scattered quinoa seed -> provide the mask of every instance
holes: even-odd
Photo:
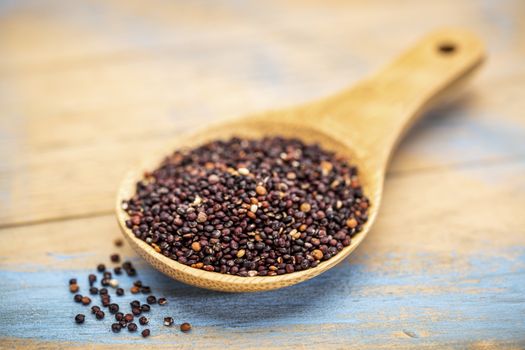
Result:
[[[120,323],[113,323],[111,326],[111,330],[116,333],[120,332],[122,327]]]
[[[189,332],[191,329],[192,328],[190,323],[182,323],[180,326],[180,330],[183,332]]]
[[[169,327],[173,325],[174,321],[175,320],[171,317],[164,317],[164,321],[163,322],[164,326],[168,326]]]
[[[127,327],[129,332],[133,332],[137,331],[138,327],[135,323],[129,323]]]
[[[85,319],[85,315],[83,314],[77,314],[75,317],[75,321],[77,324],[81,324],[84,323]]]
[[[148,329],[144,329],[144,331],[143,329],[141,333],[142,337],[144,337],[145,338],[150,336],[150,330]]]

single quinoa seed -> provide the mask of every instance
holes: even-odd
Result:
[[[146,300],[148,304],[152,305],[155,304],[156,304],[157,300],[155,296],[153,295],[149,295],[151,296],[148,296]]]
[[[111,326],[111,330],[116,333],[120,332],[122,327],[120,323],[113,323]]]
[[[189,332],[191,329],[192,328],[190,323],[182,323],[180,326],[180,330],[183,332]]]
[[[143,179],[136,184],[135,194],[121,205],[129,216],[126,225],[136,237],[144,241],[161,254],[182,264],[207,271],[246,277],[280,275],[314,268],[320,263],[330,259],[351,244],[352,237],[361,231],[368,218],[369,201],[365,196],[358,177],[358,170],[345,159],[315,144],[309,145],[297,139],[273,137],[256,140],[233,138],[227,141],[214,141],[193,149],[176,151],[162,162],[157,169],[145,174]],[[130,292],[150,294],[144,287],[135,285]],[[131,263],[124,263],[122,267],[127,273],[134,270]]]
[[[144,337],[145,338],[150,336],[150,330],[148,329],[144,329],[144,331],[143,329],[141,333],[142,337]]]
[[[125,292],[123,288],[117,288],[116,291],[116,295],[118,296],[122,296],[126,293]]]
[[[110,304],[108,308],[110,312],[110,313],[115,314],[119,311],[119,305],[114,303],[113,303],[111,304]]]
[[[82,295],[78,294],[77,293],[74,297],[74,301],[78,303],[81,303],[82,301]]]
[[[91,299],[89,297],[85,296],[83,296],[81,300],[81,303],[84,305],[89,305],[91,303]]]
[[[164,317],[164,321],[163,322],[164,326],[171,327],[173,324],[174,323],[174,319],[171,317]]]
[[[84,323],[85,319],[85,315],[83,314],[77,314],[75,317],[75,321],[77,324],[81,324]]]
[[[100,272],[104,272],[106,268],[104,264],[99,264],[97,267],[97,271]]]
[[[76,284],[71,284],[70,286],[69,284],[69,289],[71,293],[77,293],[79,290],[79,286]]]
[[[91,273],[88,277],[89,284],[91,287],[95,283],[97,279],[96,275],[92,274]]]
[[[114,240],[114,245],[117,247],[122,247],[124,245],[124,241],[122,239],[118,238]]]
[[[120,261],[120,255],[115,253],[115,254],[110,255],[110,260],[115,263],[121,262]]]
[[[149,322],[148,318],[144,316],[141,316],[139,319],[139,323],[142,325],[147,325]]]
[[[95,315],[98,320],[102,320],[105,316],[105,313],[101,310],[100,310],[96,312]]]
[[[158,304],[162,306],[167,304],[168,302],[166,298],[162,297],[158,299]]]
[[[129,332],[133,332],[137,331],[138,327],[135,323],[129,323],[127,326]]]
[[[69,281],[69,285],[77,284],[77,279],[75,278],[71,278]]]

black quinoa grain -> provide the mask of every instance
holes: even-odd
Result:
[[[120,255],[115,253],[115,254],[110,255],[110,260],[115,263],[121,262],[120,261]]]
[[[130,302],[130,306],[133,308],[137,308],[140,307],[141,304],[140,301],[136,300],[132,300],[134,301]]]
[[[104,272],[106,268],[104,264],[99,264],[97,267],[97,271],[100,272]]]
[[[137,280],[133,282],[133,285],[140,288],[143,285],[141,280]]]
[[[140,308],[132,308],[131,312],[132,312],[133,315],[137,316],[141,314],[142,313],[142,309]]]
[[[125,292],[123,288],[117,288],[116,291],[116,295],[118,296],[122,296],[126,293]]]
[[[122,321],[120,320],[124,319],[124,314],[121,312],[117,312],[115,315],[115,320],[118,321]]]
[[[81,303],[82,301],[82,295],[78,294],[74,295],[74,301],[78,303]]]
[[[106,279],[110,280],[112,277],[112,273],[108,271],[105,271],[103,274],[103,278]]]
[[[144,316],[141,316],[139,319],[139,323],[142,325],[147,325],[149,322],[148,318]]]
[[[92,314],[97,314],[95,313],[101,310],[100,307],[95,305],[96,306],[92,306],[91,309]]]
[[[117,323],[113,323],[111,326],[111,330],[116,333],[120,332],[122,327],[121,324]]]
[[[124,319],[118,322],[121,326],[122,328],[126,328],[128,323],[128,321],[127,323]]]
[[[133,321],[134,320],[134,316],[132,314],[128,313],[129,314],[125,314],[124,319],[127,323],[128,321],[128,323]]]
[[[148,296],[146,300],[148,304],[152,305],[155,304],[156,304],[157,300],[155,296],[153,295],[149,295],[151,296]]]
[[[95,315],[98,320],[102,320],[105,316],[105,313],[101,310],[100,310],[96,312]]]
[[[101,285],[105,287],[111,286],[110,285],[110,280],[106,278],[103,278],[101,281]]]
[[[164,326],[168,326],[169,327],[173,325],[174,321],[175,320],[171,317],[164,317],[164,321],[163,322]]]
[[[77,324],[81,324],[84,323],[85,319],[85,315],[83,314],[77,314],[75,317],[75,321]]]
[[[308,145],[297,139],[274,137],[255,140],[233,138],[227,141],[215,141],[194,149],[175,152],[164,160],[157,169],[145,174],[143,179],[136,184],[135,195],[121,205],[130,217],[126,224],[136,236],[164,255],[183,264],[203,270],[247,277],[256,276],[271,276],[300,271],[315,267],[321,262],[328,260],[350,245],[352,237],[361,230],[368,219],[369,203],[359,182],[358,170],[343,158],[314,144]]]
[[[77,279],[75,278],[71,278],[69,281],[69,285],[76,284],[77,284]]]
[[[144,337],[145,338],[150,336],[150,330],[148,329],[144,329],[144,331],[143,329],[141,333],[142,337]]]
[[[108,295],[108,289],[106,288],[100,288],[99,290],[99,294],[102,296],[103,295]]]
[[[121,275],[122,273],[122,268],[118,266],[116,267],[115,267],[113,271],[114,271],[115,275]]]
[[[144,294],[148,294],[151,293],[151,288],[148,286],[142,286],[141,288],[141,292]]]
[[[129,332],[133,332],[137,331],[138,327],[135,323],[132,322],[127,325],[127,327]]]
[[[119,310],[119,305],[115,303],[113,303],[109,305],[108,309],[110,312],[110,313],[114,314],[118,312]]]
[[[90,287],[89,292],[91,293],[89,294],[96,295],[97,295],[99,291],[98,292],[98,288],[94,287]]]
[[[92,274],[91,273],[88,277],[89,284],[91,287],[95,283],[97,279],[96,275]]]
[[[158,299],[158,304],[161,305],[166,305],[168,302],[166,298],[162,297]]]
[[[151,308],[150,305],[146,304],[142,304],[144,305],[141,305],[141,311],[144,312],[149,312]]]

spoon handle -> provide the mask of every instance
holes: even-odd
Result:
[[[481,41],[471,33],[457,29],[442,29],[429,34],[406,51],[390,64],[368,79],[341,93],[318,103],[316,113],[323,119],[321,123],[317,122],[325,131],[343,142],[347,142],[356,151],[362,150],[367,153],[360,156],[373,158],[376,162],[373,166],[385,168],[392,151],[401,137],[421,114],[461,83],[483,62],[485,53]]]

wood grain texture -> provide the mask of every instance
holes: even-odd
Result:
[[[94,0],[74,1],[0,1],[0,226],[0,301],[0,348],[46,348],[139,347],[218,348],[350,348],[524,348],[524,228],[525,129],[523,92],[525,88],[524,5],[522,1],[320,1],[211,2]],[[169,313],[195,324],[194,334],[183,335],[157,326],[148,342],[122,333],[117,336],[91,321],[80,329],[70,321],[77,310],[64,286],[72,275],[84,276],[95,264],[107,258],[118,229],[111,214],[117,185],[124,172],[150,152],[159,153],[180,134],[203,125],[267,109],[289,106],[331,94],[368,75],[424,33],[441,26],[466,27],[485,39],[490,56],[486,66],[462,100],[428,114],[401,145],[388,171],[382,215],[366,240],[345,264],[309,282],[278,291],[249,296],[214,293],[174,283],[143,264],[129,249],[123,253],[134,259],[153,286],[170,298]],[[53,326],[44,323],[54,315]]]

